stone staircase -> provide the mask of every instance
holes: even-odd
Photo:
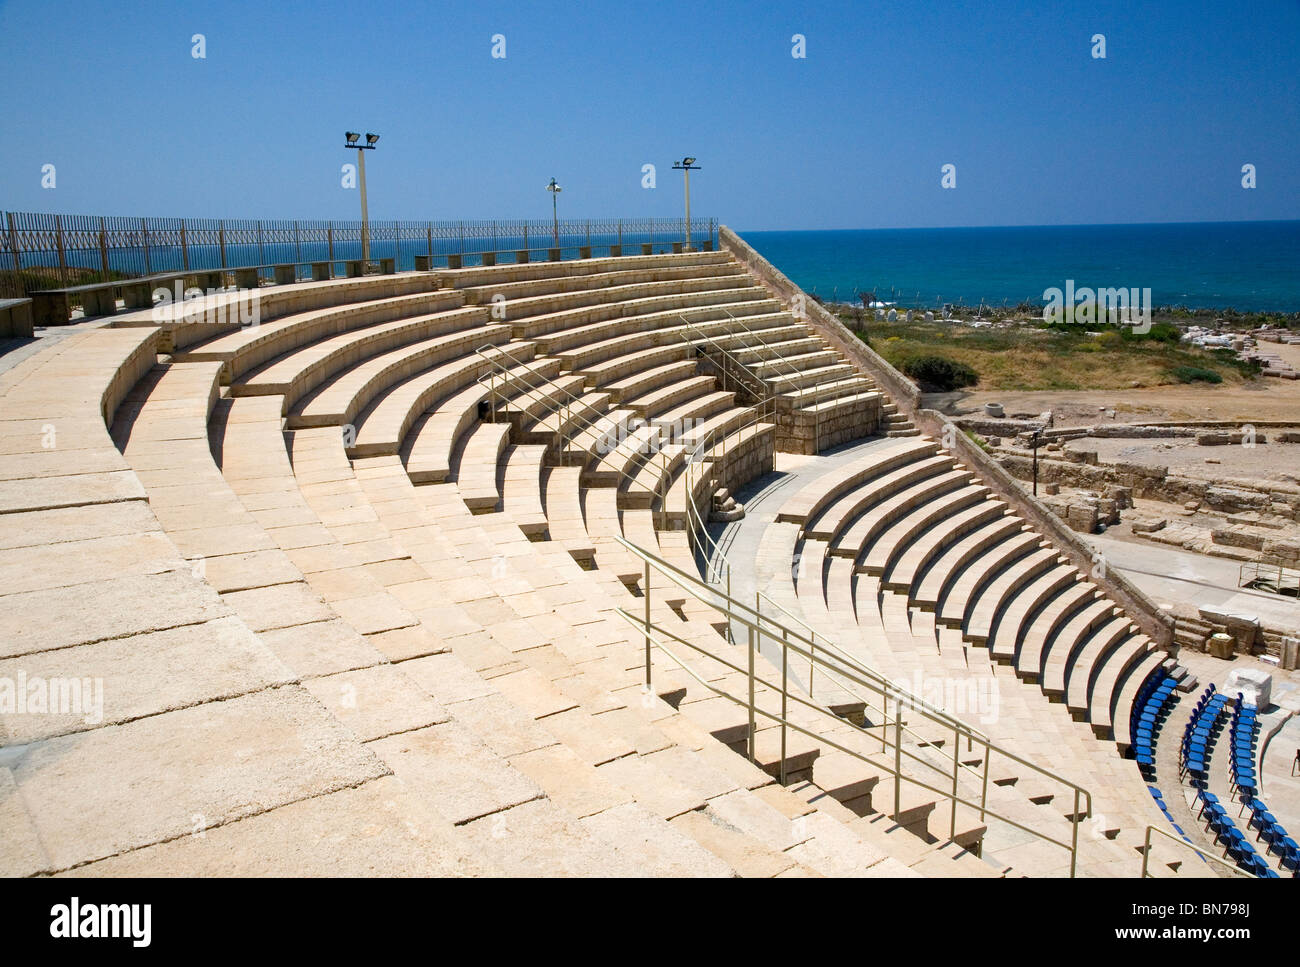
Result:
[[[895,809],[892,772],[866,765],[876,746],[862,702],[841,696],[828,707],[804,692],[781,758],[781,728],[727,699],[749,688],[724,615],[645,570],[620,537],[693,574],[689,506],[706,509],[772,468],[776,449],[822,446],[875,429],[892,438],[917,431],[813,329],[798,321],[726,251],[497,266],[273,287],[262,293],[261,324],[244,328],[131,313],[33,356],[0,377],[0,439],[9,469],[0,490],[0,567],[6,674],[102,678],[105,715],[0,716],[0,780],[8,829],[0,872],[94,875],[996,875],[1061,871],[1024,844],[988,840],[985,823],[904,781]],[[767,421],[718,383],[699,358],[706,342],[748,359],[780,388],[779,420]],[[900,593],[871,591],[877,621],[950,651],[956,630],[920,621]],[[647,689],[643,636],[618,614],[645,612],[693,652],[689,674],[656,648]],[[907,749],[927,775],[955,753],[937,734]],[[1106,853],[1089,871],[1130,875],[1138,866]],[[1100,688],[1119,695],[1137,673],[1128,664]],[[755,700],[768,711],[781,707],[780,689],[762,685]],[[838,573],[851,574],[854,561],[829,555]]]

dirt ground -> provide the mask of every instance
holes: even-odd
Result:
[[[1199,446],[1190,438],[1140,440],[1130,439],[1087,438],[1068,442],[1066,449],[1096,452],[1101,463],[1111,463],[1119,461],[1150,466],[1164,466],[1177,475],[1213,480],[1244,478],[1293,484],[1300,483],[1300,444],[1276,442],[1272,431],[1263,431],[1259,434],[1266,442],[1257,444],[1253,447],[1233,446]]]
[[[1087,391],[998,392],[976,391],[926,395],[924,403],[951,415],[969,415],[981,410],[985,402],[1001,402],[1007,415],[1026,414],[1035,416],[1046,410],[1053,411],[1055,427],[1089,425],[1111,420],[1118,422],[1210,420],[1251,421],[1300,421],[1300,381],[1263,377],[1239,386],[1194,384],[1123,390]],[[1300,368],[1300,345],[1261,344],[1261,348]]]

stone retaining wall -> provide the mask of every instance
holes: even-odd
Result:
[[[1134,497],[1161,501],[1181,505],[1195,500],[1212,510],[1230,514],[1255,511],[1300,520],[1300,488],[1284,484],[1229,478],[1218,481],[1172,475],[1165,466],[1149,466],[1119,461],[1108,464],[1081,462],[1046,457],[1040,450],[1038,463],[1039,483],[1057,483],[1064,486],[1099,491],[1115,486],[1131,488]],[[995,460],[1011,475],[1022,480],[1032,480],[1032,455],[997,451]]]
[[[1092,574],[1094,550],[1041,503],[1025,492],[1003,467],[940,412],[922,408],[919,388],[847,329],[842,323],[799,289],[725,225],[718,231],[722,246],[733,253],[754,276],[786,302],[802,300],[809,324],[866,373],[891,397],[901,413],[910,418],[922,432],[946,444],[951,440],[951,451],[1017,513],[1053,543],[1083,574]],[[1094,579],[1161,649],[1173,650],[1173,618],[1163,613],[1146,594],[1113,569]]]
[[[799,318],[813,327],[837,350],[854,362],[887,394],[901,407],[909,410],[920,406],[921,394],[917,386],[876,353],[828,311],[799,288],[729,228],[722,226],[719,230],[720,243],[725,250],[729,251],[763,284]]]
[[[870,435],[879,429],[881,420],[881,397],[877,396],[837,405],[819,417],[812,413],[784,407],[778,407],[776,449],[782,452],[804,454],[814,454],[843,443]]]

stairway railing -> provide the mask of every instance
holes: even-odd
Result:
[[[758,716],[770,720],[781,728],[781,779],[785,779],[789,729],[796,731],[888,773],[894,780],[894,816],[901,814],[901,787],[907,781],[950,802],[950,839],[955,836],[957,806],[964,806],[978,812],[982,822],[988,816],[1070,851],[1071,877],[1077,870],[1079,824],[1092,813],[1092,798],[1089,790],[998,745],[960,720],[929,706],[903,688],[834,650],[824,648],[816,655],[805,636],[628,541],[618,537],[618,542],[642,561],[644,570],[644,615],[637,617],[620,608],[617,613],[642,632],[645,650],[645,685],[652,689],[653,650],[657,648],[705,688],[749,710],[748,754],[755,761],[755,737]],[[1069,843],[993,809],[988,802],[989,763],[995,753],[1073,791],[1074,809],[1069,818],[1072,834]],[[736,623],[746,629],[747,663],[743,668],[699,641],[688,640],[652,619],[653,571],[677,588],[724,615],[729,626]],[[791,655],[823,669],[826,674],[871,692],[878,692],[883,713],[878,735],[872,733],[873,725],[858,726],[812,699],[790,690],[788,679]],[[938,772],[939,766],[906,747],[904,712],[910,708],[926,720],[953,733],[952,771],[943,773],[949,782],[942,788],[903,772],[903,758]],[[808,728],[789,718],[791,702],[843,727],[847,722],[873,741],[881,741],[882,753],[892,750],[892,764],[883,763]],[[672,642],[746,676],[748,695],[742,699],[701,676],[664,641]],[[961,738],[981,746],[983,766],[978,770],[966,768],[979,781],[980,793],[974,800],[961,794],[962,765],[959,751]],[[760,677],[754,665],[765,638],[781,651],[780,684]],[[780,713],[761,708],[756,698],[759,686],[780,697]]]
[[[495,422],[498,409],[509,401],[510,387],[521,383],[526,392],[545,402],[552,413],[562,413],[559,432],[561,460],[565,451],[580,435],[591,434],[598,442],[616,428],[605,429],[573,408],[581,399],[562,387],[502,346],[488,344],[474,351],[490,366],[488,372],[477,378],[480,385],[487,381],[491,418]],[[660,501],[661,527],[666,521],[668,488],[671,482],[671,465],[653,437],[644,445],[654,447],[646,462],[659,459],[658,474],[651,497]],[[635,477],[616,466],[612,469],[631,487],[637,486]],[[617,450],[623,443],[619,443],[612,449]],[[510,364],[501,361],[503,356]],[[572,432],[576,424],[578,431]]]
[[[774,400],[777,394],[771,384],[717,342],[714,337],[704,332],[700,327],[679,315],[689,332],[681,334],[684,341],[716,366],[724,379],[723,390],[727,389],[725,380],[730,379],[742,386],[759,400]],[[711,354],[721,357],[720,361]]]
[[[1249,587],[1259,590],[1271,590],[1267,587],[1259,587],[1258,585],[1271,583],[1274,593],[1288,594],[1288,588],[1294,588],[1300,594],[1300,570],[1292,569],[1279,564],[1267,564],[1260,561],[1247,561],[1239,565],[1238,587]]]
[[[731,314],[729,310],[723,309],[729,317],[749,338],[744,350],[757,352],[761,361],[775,363],[785,376],[797,378],[800,371],[784,354],[770,345],[757,338],[755,333],[740,319]],[[813,387],[812,404],[814,408],[814,451],[820,452],[820,428],[821,404],[835,401],[853,395],[860,391],[851,387],[833,385],[829,387]],[[824,341],[818,333],[798,319],[811,337]],[[827,345],[825,349],[833,349]]]
[[[1253,879],[1257,877],[1231,864],[1182,838],[1176,837],[1166,831],[1152,825],[1147,825],[1145,835],[1141,873],[1141,878],[1153,878],[1153,874],[1149,873],[1149,863],[1151,851],[1151,837],[1153,833],[1167,839],[1180,846],[1193,851],[1202,858],[1223,867],[1235,876]]]

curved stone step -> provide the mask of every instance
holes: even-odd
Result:
[[[908,546],[916,536],[935,522],[989,502],[991,496],[987,488],[979,484],[973,484],[945,493],[940,500],[919,504],[905,510],[900,508],[893,523],[880,531],[872,541],[864,558],[859,561],[859,569],[883,577],[901,548]]]

